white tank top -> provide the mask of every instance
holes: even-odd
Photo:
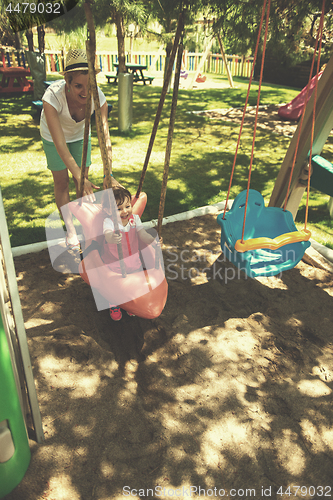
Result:
[[[48,103],[55,108],[58,113],[60,121],[66,142],[74,142],[83,139],[85,120],[77,122],[72,118],[69,111],[65,93],[65,80],[58,80],[51,84],[45,92],[43,96],[42,100]],[[42,138],[53,143],[53,140],[48,128],[45,116],[44,110],[42,110],[40,122],[40,133]],[[98,88],[99,99],[101,107],[107,101],[102,91]],[[95,108],[93,100],[92,98],[91,113],[93,113]]]

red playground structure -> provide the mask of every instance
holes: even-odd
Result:
[[[298,121],[301,116],[304,106],[310,98],[312,94],[315,87],[316,75],[311,79],[310,84],[309,84],[303,88],[301,92],[291,101],[287,104],[280,107],[278,111],[278,114],[283,120]],[[318,80],[322,76],[323,71],[318,73]],[[309,86],[308,96],[306,97],[308,86]]]

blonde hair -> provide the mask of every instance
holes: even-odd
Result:
[[[86,75],[88,74],[88,70],[73,70],[66,73],[64,77],[67,84],[71,84],[73,79],[75,75],[79,75],[81,74]]]

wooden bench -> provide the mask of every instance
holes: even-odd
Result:
[[[107,82],[110,83],[117,83],[118,74],[116,73],[106,73],[105,75],[107,79]],[[113,79],[113,81],[110,80]]]
[[[143,80],[140,74],[135,72],[134,74],[133,72],[133,81],[136,82],[143,82],[145,85],[147,81],[150,84],[152,84],[154,77],[148,76],[143,76]],[[105,76],[107,79],[108,83],[114,84],[117,83],[118,75],[117,73],[106,73]],[[113,81],[110,80],[114,79],[113,80]]]
[[[149,82],[149,84],[153,84],[152,83],[154,79],[154,77],[148,76],[144,76],[144,83],[147,82]]]

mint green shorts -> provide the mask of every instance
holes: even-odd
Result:
[[[53,171],[58,171],[65,170],[66,166],[60,157],[53,142],[48,141],[42,138],[42,142],[47,161],[47,168]],[[74,158],[79,167],[81,167],[82,157],[83,139],[78,141],[67,143],[67,146],[71,154]],[[87,153],[86,167],[89,167],[91,164],[91,138],[89,135]]]

